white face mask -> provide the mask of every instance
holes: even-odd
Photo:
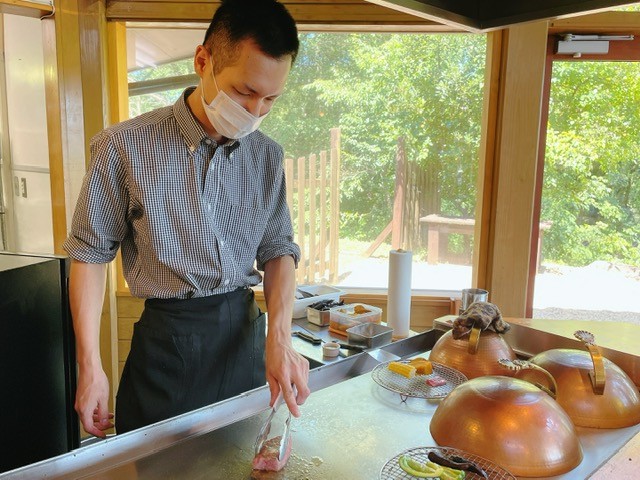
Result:
[[[257,117],[252,114],[231,98],[223,91],[218,88],[212,68],[212,76],[218,93],[208,105],[202,92],[201,99],[206,115],[216,132],[229,139],[239,139],[257,130],[261,123],[267,114]],[[201,90],[203,93],[202,83],[201,79]]]

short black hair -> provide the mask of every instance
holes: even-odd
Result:
[[[214,59],[214,70],[218,72],[235,61],[239,52],[239,43],[244,40],[249,39],[253,40],[264,54],[276,59],[289,55],[293,64],[299,49],[298,34],[295,21],[284,5],[275,0],[223,0],[215,13],[207,30],[203,43],[211,52]]]

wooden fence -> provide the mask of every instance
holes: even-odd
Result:
[[[285,170],[287,189],[287,200],[291,213],[296,240],[302,250],[301,260],[296,273],[297,284],[336,283],[338,276],[339,213],[340,209],[339,199],[340,167],[340,130],[335,128],[330,130],[330,149],[295,160],[291,158],[285,158]]]

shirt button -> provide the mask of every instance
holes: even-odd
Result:
[[[223,241],[221,241],[220,244],[223,248],[225,244],[225,242]]]
[[[207,207],[208,211],[211,211],[212,207],[210,203],[208,205],[207,203]]]
[[[229,278],[228,280],[227,278],[224,282],[225,285],[228,285],[230,282]]]
[[[234,156],[233,153],[230,153],[229,155],[229,159],[232,160]]]
[[[212,143],[210,139],[206,138],[208,139],[205,139],[205,143],[208,145],[210,145]]]

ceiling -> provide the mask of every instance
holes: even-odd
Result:
[[[369,2],[423,18],[462,28],[468,31],[477,33],[507,27],[518,23],[598,12],[619,6],[637,3],[637,0],[546,0],[524,1],[502,0],[365,0]]]
[[[139,27],[127,28],[127,65],[128,71],[164,64],[173,61],[193,57],[197,45],[201,44],[207,25],[203,24],[199,29],[196,25],[192,28],[149,28]]]

